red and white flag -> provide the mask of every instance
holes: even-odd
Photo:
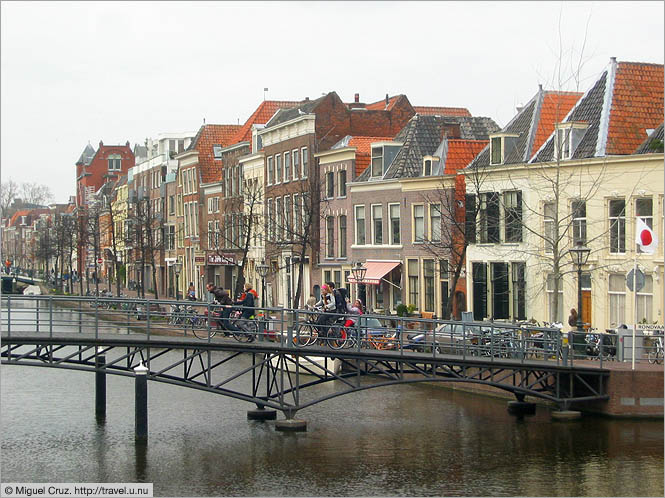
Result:
[[[636,226],[636,244],[638,244],[643,253],[653,254],[657,248],[658,240],[656,235],[641,218],[636,218],[637,221]]]

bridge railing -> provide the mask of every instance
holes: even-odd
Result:
[[[306,310],[256,307],[250,310],[235,306],[234,311],[242,316],[228,316],[231,309],[207,302],[162,300],[92,296],[33,296],[10,295],[2,297],[1,330],[8,335],[26,333],[62,334],[85,333],[98,337],[104,334],[134,334],[150,340],[168,335],[189,337],[210,342],[225,340],[223,329],[233,328],[236,339],[244,341],[271,342],[296,349],[326,348],[344,350],[376,350],[407,355],[455,356],[461,358],[483,357],[492,361],[504,359],[527,361],[567,362],[567,356],[559,329],[498,322],[471,322],[366,314],[360,316],[324,314]]]

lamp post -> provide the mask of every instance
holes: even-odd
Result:
[[[356,299],[359,299],[359,288],[360,282],[364,280],[365,275],[367,271],[367,268],[363,266],[361,262],[357,261],[351,270],[355,281],[356,281]]]
[[[266,308],[265,284],[265,278],[267,275],[269,269],[268,265],[266,265],[264,260],[258,265],[256,265],[256,270],[257,274],[261,277],[262,281],[262,301],[261,303],[264,308]]]
[[[573,350],[576,344],[579,352],[583,347],[583,340],[584,334],[582,318],[582,285],[581,280],[582,272],[582,268],[587,262],[591,249],[583,245],[582,241],[578,240],[575,246],[569,250],[573,264],[577,265],[578,283],[578,314],[576,326],[576,332],[573,333]]]
[[[174,263],[174,270],[176,281],[176,294],[175,292],[176,301],[179,301],[179,276],[182,268],[182,264],[178,261]]]

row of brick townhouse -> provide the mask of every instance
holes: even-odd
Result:
[[[263,101],[242,125],[204,125],[195,133],[165,135],[127,152],[116,163],[119,146],[87,147],[78,164],[78,205],[100,190],[104,180],[113,181],[114,225],[119,235],[114,257],[123,263],[128,278],[165,296],[183,295],[191,282],[200,298],[207,280],[234,292],[249,280],[271,306],[301,306],[311,293],[318,297],[322,283],[332,281],[360,297],[372,311],[394,312],[399,304],[412,305],[420,314],[459,318],[462,311],[471,310],[477,319],[562,321],[569,308],[576,307],[577,278],[568,251],[578,241],[592,248],[582,276],[584,320],[600,328],[628,322],[635,311],[622,280],[634,261],[634,217],[643,217],[663,240],[662,65],[620,62],[612,60],[585,93],[539,89],[502,130],[491,118],[474,116],[465,108],[413,106],[403,94],[371,103],[343,102],[334,91],[309,101]],[[637,254],[638,262],[646,275],[646,284],[637,297],[639,318],[662,323],[663,256],[662,243],[655,255]],[[360,261],[368,270],[362,282],[354,282],[351,266]],[[263,263],[269,267],[265,290],[255,268]],[[137,227],[148,224],[154,233],[137,237]],[[106,165],[102,175],[91,167],[96,157]],[[177,280],[176,262],[182,268]]]

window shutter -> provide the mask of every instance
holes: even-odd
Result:
[[[487,193],[487,198],[488,238],[488,242],[493,243],[500,243],[500,221],[499,198],[499,194],[495,192]]]

